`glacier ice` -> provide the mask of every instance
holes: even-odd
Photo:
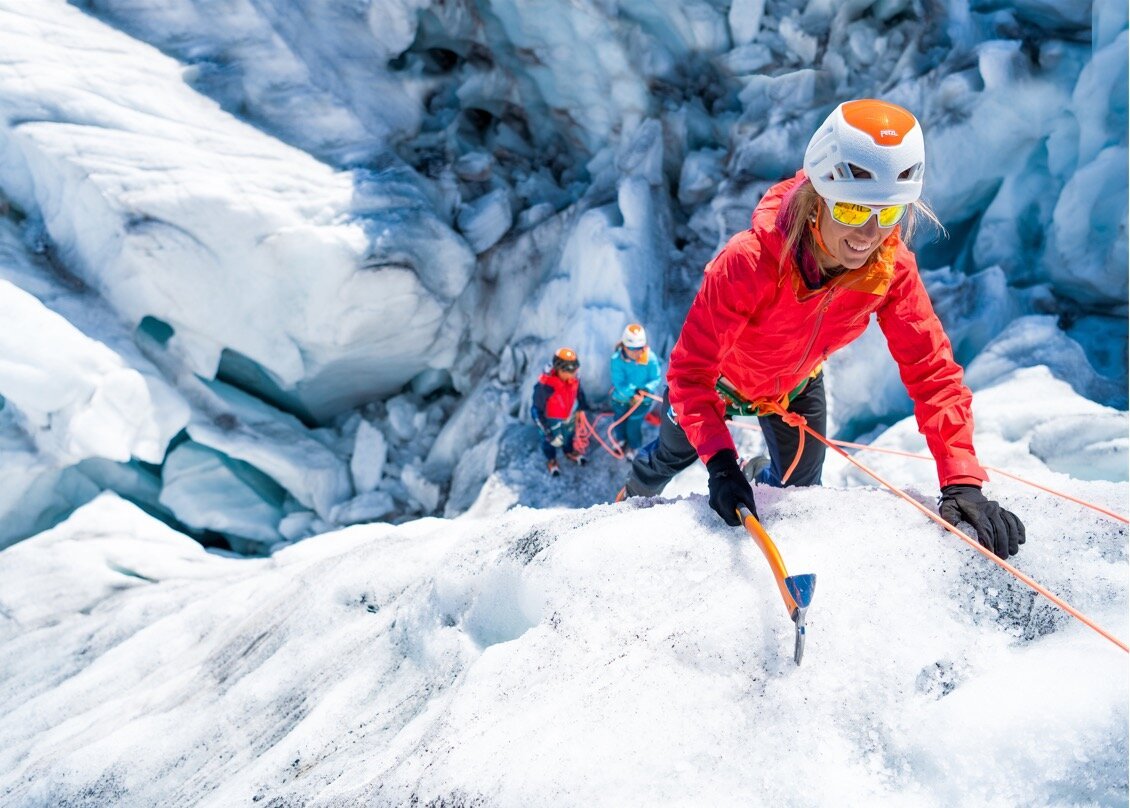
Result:
[[[626,321],[642,321],[660,355],[669,350],[706,261],[732,233],[748,226],[750,211],[769,184],[794,171],[812,128],[843,97],[878,94],[914,109],[927,129],[928,193],[950,236],[917,243],[921,266],[962,360],[983,356],[978,384],[1038,360],[1097,401],[1125,407],[1127,10],[1118,2],[944,4],[922,16],[913,2],[571,2],[467,4],[403,0],[282,4],[233,0],[204,9],[189,0],[54,0],[34,5],[0,2],[0,241],[0,278],[42,302],[34,322],[72,324],[66,343],[90,357],[102,380],[8,331],[9,366],[7,404],[13,437],[52,461],[18,460],[43,487],[28,511],[63,515],[100,487],[121,486],[155,512],[169,514],[152,488],[170,447],[187,438],[215,453],[217,475],[246,467],[276,486],[253,530],[288,541],[325,527],[368,493],[389,520],[468,507],[496,464],[517,462],[506,442],[536,375],[556,346],[571,343],[582,355],[582,382],[598,404],[607,390],[606,357]],[[907,401],[882,345],[867,338],[829,363],[834,423],[848,435],[879,430],[906,413]],[[66,382],[72,392],[103,384],[86,419],[55,395]],[[223,390],[262,401],[225,404]],[[199,496],[222,493],[222,486],[198,485]]]

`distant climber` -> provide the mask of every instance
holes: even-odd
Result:
[[[612,390],[611,396],[615,421],[620,421],[613,431],[627,459],[632,460],[642,443],[642,424],[651,407],[650,395],[655,395],[662,377],[660,363],[649,347],[645,330],[642,325],[632,323],[627,326],[610,359]]]
[[[558,476],[560,472],[556,451],[561,448],[567,460],[582,466],[587,462],[584,453],[574,450],[574,440],[577,412],[590,408],[577,376],[580,365],[575,350],[563,346],[555,354],[551,364],[547,366],[535,385],[533,392],[531,416],[542,432],[541,449],[547,461],[547,470],[551,476]]]

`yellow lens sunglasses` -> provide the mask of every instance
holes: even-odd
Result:
[[[874,206],[843,202],[835,202],[825,199],[833,220],[846,226],[855,228],[864,226],[872,215],[876,215],[880,228],[892,228],[903,219],[910,205],[903,204],[884,206]]]

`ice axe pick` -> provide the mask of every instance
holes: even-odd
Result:
[[[805,639],[805,616],[814,592],[816,578],[815,574],[789,575],[777,547],[757,518],[744,506],[738,506],[737,512],[744,526],[764,554],[769,564],[790,617],[795,625],[795,637],[794,660],[798,666],[801,662],[803,655]]]

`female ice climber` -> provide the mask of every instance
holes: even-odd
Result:
[[[941,489],[940,515],[951,523],[966,521],[975,528],[979,542],[1002,558],[1015,554],[1026,536],[1021,520],[981,493],[987,475],[974,453],[971,395],[906,244],[917,219],[937,220],[921,199],[925,164],[923,130],[911,112],[885,101],[866,99],[841,103],[812,136],[805,153],[803,171],[769,189],[753,213],[751,228],[734,236],[710,263],[670,357],[667,401],[658,439],[638,454],[619,497],[657,495],[674,475],[701,457],[709,472],[709,503],[727,524],[738,526],[737,506],[744,505],[756,514],[753,491],[740,465],[725,419],[736,414],[758,414],[771,458],[757,480],[772,485],[819,485],[826,447],[817,440],[807,441],[792,476],[781,480],[797,450],[800,433],[769,408],[779,405],[804,417],[822,435],[827,425],[822,362],[862,334],[875,315],[913,403],[917,423],[935,460]]]

